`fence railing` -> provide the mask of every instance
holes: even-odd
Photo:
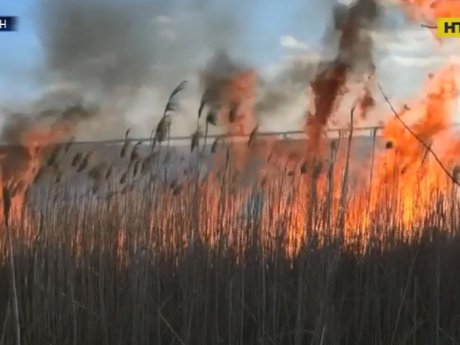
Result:
[[[278,137],[282,140],[293,139],[301,139],[305,138],[305,131],[268,131],[266,132],[258,132],[256,137]],[[130,138],[121,138],[102,140],[94,140],[76,141],[75,144],[117,144],[125,141],[132,142],[148,142],[152,141],[152,138],[144,137],[132,137]],[[250,136],[249,132],[244,134],[207,134],[207,139],[211,141],[217,138],[227,139],[242,140],[246,139]],[[353,130],[356,133],[369,131],[369,136],[375,131],[383,130],[383,126],[365,126],[363,127],[354,127]],[[168,140],[174,143],[182,141],[188,141],[192,138],[190,135],[184,136],[171,136]],[[348,132],[350,128],[328,128],[325,132],[337,134],[341,132]]]
[[[139,142],[144,143],[151,142],[153,138],[145,137],[130,137],[126,139],[122,138],[95,140],[83,140],[75,141],[74,144],[118,144],[126,141],[131,142]],[[258,132],[256,137],[277,137],[281,140],[298,139],[305,139],[305,131],[276,131]],[[217,138],[235,140],[235,141],[247,139],[250,135],[250,133],[244,134],[209,134],[206,136],[209,143]],[[370,137],[384,128],[384,126],[359,126],[353,128],[354,135],[366,136],[366,131]],[[184,136],[171,136],[168,140],[172,143],[177,143],[182,142],[187,143],[191,140],[191,135]],[[333,137],[342,133],[346,133],[350,131],[350,128],[329,128],[325,130]],[[450,126],[452,128],[456,128],[460,127],[460,123],[455,123]]]

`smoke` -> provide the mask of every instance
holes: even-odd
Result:
[[[158,87],[168,89],[189,70],[198,59],[221,45],[228,49],[236,47],[236,38],[240,31],[238,16],[238,11],[230,11],[224,14],[225,8],[213,6],[210,1],[192,1],[182,6],[180,1],[133,1],[128,3],[115,0],[102,0],[97,2],[89,0],[52,0],[48,1],[42,0],[42,36],[46,51],[47,66],[50,74],[60,79],[70,80],[85,88],[98,91],[104,96],[118,90],[123,90],[128,94],[147,84],[153,84]]]
[[[272,80],[262,80],[259,74],[257,87],[258,95],[254,107],[254,112],[257,117],[257,122],[261,123],[262,127],[274,130],[285,130],[287,117],[297,116],[299,102],[303,102],[301,109],[305,110],[305,104],[307,93],[307,86],[310,85],[315,110],[308,116],[308,134],[314,145],[318,144],[323,130],[330,119],[338,102],[346,92],[348,84],[354,81],[351,77],[359,80],[363,76],[372,75],[375,69],[373,61],[373,43],[369,31],[377,26],[380,10],[375,0],[360,0],[350,5],[338,4],[333,7],[332,22],[326,33],[323,42],[326,48],[322,54],[307,52],[307,58],[294,59],[285,65]],[[222,54],[216,56],[213,63],[208,67],[207,78],[203,85],[208,92],[208,101],[211,97],[214,103],[223,103],[214,99],[222,97],[222,90],[226,90],[224,80],[230,80],[245,70],[244,66],[237,64],[226,55]],[[366,113],[374,104],[369,91],[369,81],[360,81],[365,83],[364,90],[364,98],[361,103],[361,115],[364,119]],[[215,78],[209,78],[209,74]]]
[[[37,76],[45,85],[54,85],[50,88],[44,87],[42,99],[30,105],[26,111],[32,119],[48,108],[61,110],[77,104],[83,106],[96,105],[99,110],[92,118],[76,119],[79,137],[120,137],[128,127],[134,127],[132,132],[145,136],[158,120],[170,91],[182,80],[197,76],[197,68],[217,50],[224,47],[229,53],[247,51],[247,43],[244,39],[246,5],[233,1],[219,3],[208,0],[193,0],[185,2],[178,0],[139,1],[103,0],[39,0],[39,35],[44,51],[43,71]],[[17,127],[16,121],[7,117],[4,125]],[[198,90],[192,90],[188,97],[199,97]],[[180,116],[189,117],[185,110]]]
[[[313,142],[318,141],[322,130],[330,119],[338,102],[346,92],[351,90],[355,83],[368,83],[362,79],[374,73],[375,67],[373,60],[373,43],[370,31],[383,28],[381,20],[382,9],[377,0],[358,0],[353,2],[343,1],[332,6],[331,22],[328,26],[322,41],[321,54],[316,52],[312,54],[312,47],[307,53],[307,59],[299,59],[285,66],[276,79],[268,85],[263,97],[258,103],[258,113],[272,109],[274,113],[287,104],[299,98],[299,93],[306,94],[303,99],[311,96],[314,106],[308,115],[308,127],[314,127]],[[303,16],[308,14],[301,10],[298,12]],[[365,97],[370,96],[366,88]],[[370,103],[366,97],[366,104]],[[326,6],[326,2],[320,5]],[[310,89],[306,90],[308,84]]]
[[[244,64],[231,58],[226,51],[220,49],[207,64],[200,74],[201,88],[206,91],[204,96],[208,105],[216,107],[221,105],[226,102],[230,102],[229,96],[227,93],[230,82],[237,76],[250,70],[250,68],[245,66]]]
[[[119,0],[39,0],[39,35],[44,51],[44,67],[39,77],[44,84],[43,97],[25,109],[27,121],[17,121],[14,116],[6,116],[3,139],[15,141],[37,120],[43,121],[41,114],[48,113],[47,122],[59,123],[64,110],[75,105],[89,110],[85,116],[74,117],[76,135],[81,139],[119,137],[130,127],[135,135],[148,135],[159,119],[169,94],[180,81],[187,79],[190,83],[181,97],[180,106],[172,126],[172,135],[192,132],[196,126],[196,111],[204,89],[229,90],[228,82],[237,76],[238,94],[246,93],[248,99],[257,88],[258,94],[254,110],[260,121],[283,123],[284,116],[277,116],[280,111],[304,98],[306,85],[314,79],[328,79],[317,72],[331,69],[329,60],[318,66],[317,60],[304,63],[288,63],[274,80],[263,81],[249,65],[238,61],[246,61],[250,51],[256,51],[266,43],[258,42],[253,34],[252,16],[258,16],[253,4],[236,0],[223,1],[205,0],[158,0],[154,1],[138,0],[127,2]],[[368,55],[370,45],[358,28],[367,27],[377,14],[371,0],[361,0],[350,8],[341,7],[335,12],[334,27],[325,42],[328,46],[340,35],[339,55],[333,60],[343,65],[364,66],[371,59]],[[327,97],[317,86],[317,109],[329,109]],[[331,1],[317,1],[315,9],[328,11]],[[301,1],[296,1],[296,13],[308,7]],[[291,21],[305,24],[305,15]],[[252,84],[242,91],[240,85],[246,83]]]
[[[219,50],[200,73],[201,86],[204,91],[199,111],[199,116],[201,116],[205,105],[209,109],[206,118],[207,123],[216,124],[219,120],[219,124],[225,126],[229,132],[235,132],[246,133],[248,129],[254,127],[254,118],[252,108],[252,103],[254,99],[257,80],[257,75],[256,71],[240,62],[233,59],[224,51]]]
[[[330,119],[337,103],[348,89],[352,77],[361,82],[360,78],[364,75],[373,74],[375,67],[373,61],[373,42],[368,30],[378,28],[380,9],[375,0],[359,0],[351,4],[346,5],[342,3],[334,5],[332,13],[332,22],[323,39],[323,50],[322,54],[307,51],[307,57],[295,59],[287,63],[274,79],[264,84],[259,98],[256,103],[256,112],[259,117],[281,128],[286,121],[286,117],[301,109],[297,106],[301,101],[304,111],[307,95],[313,98],[314,108],[308,116],[307,132],[314,145],[318,145],[322,131]],[[365,117],[365,111],[369,110],[373,102],[366,84],[361,116]],[[310,85],[310,90],[306,91],[308,85]]]
[[[315,108],[308,118],[308,134],[315,153],[319,146],[322,133],[334,110],[334,107],[343,95],[345,91],[347,81],[351,75],[358,76],[366,72],[373,73],[375,68],[372,58],[372,39],[368,32],[379,16],[379,8],[376,0],[359,0],[351,6],[340,5],[335,8],[333,18],[333,31],[326,37],[329,42],[334,38],[338,38],[338,50],[335,59],[329,62],[324,62],[319,67],[320,71],[310,85],[314,95],[314,102]]]
[[[295,127],[294,129],[298,129],[298,121],[302,118],[306,100],[306,87],[315,75],[317,67],[318,61],[323,58],[319,54],[310,54],[307,56],[284,60],[282,67],[274,77],[262,81],[255,105],[255,112],[259,120],[267,130],[279,131],[286,127],[287,121],[292,122]]]
[[[2,133],[2,138],[8,142],[8,143],[12,143],[16,142],[19,137],[20,139],[22,135],[25,128],[31,128],[33,125],[33,120],[25,114],[21,113],[13,113],[9,115],[9,120],[4,127]]]

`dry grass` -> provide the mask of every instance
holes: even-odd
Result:
[[[331,142],[323,156],[311,156],[286,144],[258,140],[256,126],[247,142],[232,145],[221,138],[208,145],[200,145],[201,132],[197,129],[184,153],[178,152],[169,143],[169,110],[174,109],[173,94],[159,123],[152,133],[152,145],[129,145],[127,132],[123,144],[111,148],[85,149],[74,143],[49,148],[31,183],[11,196],[8,188],[20,185],[20,171],[14,181],[4,181],[4,229],[0,238],[0,344],[157,344],[293,344],[418,344],[460,344],[460,265],[460,238],[458,234],[458,204],[456,186],[450,179],[437,175],[432,179],[433,165],[425,155],[411,170],[418,190],[407,190],[407,166],[398,166],[398,151],[386,143],[385,167],[394,162],[392,171],[378,170],[375,131],[373,137],[369,168],[361,168],[357,176],[353,162],[353,131]]]
[[[456,344],[460,338],[460,299],[460,273],[455,262],[460,259],[460,242],[455,229],[448,230],[447,219],[456,219],[457,210],[441,208],[426,217],[424,224],[410,229],[418,238],[408,240],[402,227],[395,221],[398,216],[396,204],[382,209],[372,228],[378,237],[358,236],[345,245],[342,230],[345,209],[332,207],[330,190],[346,190],[344,186],[331,187],[336,172],[333,158],[326,167],[318,163],[310,168],[302,161],[289,166],[283,163],[281,173],[260,178],[259,170],[237,171],[227,145],[221,145],[216,157],[223,162],[210,173],[204,174],[204,163],[188,163],[189,175],[173,174],[170,165],[162,165],[166,151],[146,152],[143,162],[151,160],[137,180],[122,167],[115,169],[113,178],[104,174],[99,162],[90,168],[89,175],[97,174],[98,191],[73,196],[65,184],[59,188],[53,179],[45,180],[29,193],[27,210],[9,210],[12,247],[8,249],[7,237],[0,237],[3,255],[0,270],[0,292],[1,344],[16,344],[9,258],[13,247],[22,344],[341,344]],[[297,234],[294,200],[305,175],[315,203],[306,203],[302,228],[308,235]],[[263,208],[246,201],[262,190],[265,194]],[[81,152],[81,162],[73,168],[73,174],[87,176],[81,167],[90,155]],[[61,170],[71,167],[72,154],[67,162],[61,157]],[[337,203],[346,207],[346,198],[339,196]],[[125,189],[118,184],[119,172]],[[438,200],[446,193],[438,191]]]

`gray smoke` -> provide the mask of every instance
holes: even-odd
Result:
[[[96,2],[91,0],[42,0],[42,37],[46,52],[47,67],[52,76],[77,83],[83,87],[97,90],[104,95],[119,89],[134,93],[140,86],[149,84],[168,89],[184,76],[202,55],[208,53],[221,45],[228,49],[237,47],[236,38],[241,31],[237,11],[227,11],[223,8],[215,8],[210,1],[192,1],[185,5],[179,5],[181,1],[137,1],[123,2],[115,0],[101,0]]]
[[[39,36],[44,49],[45,65],[40,77],[44,84],[53,86],[43,91],[43,97],[26,109],[26,118],[39,118],[41,113],[54,111],[55,121],[59,122],[62,111],[68,107],[76,105],[86,107],[96,105],[99,111],[75,121],[81,138],[108,137],[118,137],[124,133],[127,127],[134,127],[134,132],[145,136],[158,120],[170,92],[181,80],[197,78],[197,68],[217,50],[224,49],[230,52],[247,51],[244,40],[246,7],[237,0],[218,4],[210,0],[195,0],[184,2],[180,0],[164,1],[78,0],[39,0]],[[5,133],[19,133],[22,122],[8,116],[4,121]],[[198,84],[192,82],[184,97],[199,98]],[[186,117],[196,109],[190,109],[190,101],[185,101],[180,116]],[[8,135],[9,140],[15,139]]]
[[[238,71],[249,66],[233,61],[245,61],[249,52],[263,49],[264,43],[259,41],[251,34],[253,18],[258,17],[257,8],[264,6],[264,2],[253,3],[236,0],[217,1],[213,0],[134,0],[130,1],[114,0],[39,0],[39,36],[44,49],[44,67],[40,77],[44,84],[53,86],[44,91],[43,98],[30,106],[25,117],[35,119],[41,113],[51,110],[58,122],[63,110],[74,105],[99,109],[81,119],[77,117],[80,138],[121,137],[127,127],[133,127],[133,132],[139,135],[147,135],[160,117],[169,93],[184,79],[191,81],[179,101],[181,107],[178,112],[179,121],[173,121],[173,134],[183,134],[194,130],[196,123],[195,116],[204,87],[204,72],[209,76],[230,75],[228,65]],[[316,63],[288,63],[274,80],[260,84],[261,93],[256,105],[256,113],[273,115],[303,94],[317,67]],[[314,28],[305,19],[307,15],[311,17],[312,5],[318,15],[312,21],[330,13],[334,1],[313,1],[308,4],[301,0],[294,0],[296,17],[291,21],[300,33]],[[17,122],[8,116],[4,121],[4,125]],[[229,57],[226,61],[221,53],[216,55],[215,51],[225,51]],[[314,25],[315,31],[323,31],[319,22]],[[216,56],[224,59],[217,63]],[[19,126],[15,124],[14,134]]]
[[[299,58],[286,61],[285,64],[275,77],[269,81],[263,82],[262,87],[261,94],[256,103],[255,108],[256,113],[263,117],[272,114],[276,115],[281,108],[291,103],[301,95],[305,95],[308,83],[315,75],[319,58],[311,59]]]
[[[230,101],[225,93],[227,88],[231,82],[233,78],[243,73],[252,71],[249,67],[244,65],[241,61],[238,61],[230,57],[226,51],[220,50],[214,55],[206,65],[204,69],[200,71],[200,85],[202,90],[204,90],[204,96],[208,105],[212,107],[218,107],[228,105],[223,103],[231,102]]]

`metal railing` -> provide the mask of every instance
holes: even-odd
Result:
[[[269,131],[267,132],[258,132],[256,137],[278,137],[282,140],[293,139],[300,139],[305,138],[305,131]],[[127,141],[130,142],[148,142],[152,141],[152,138],[144,137],[133,137],[131,138],[121,138],[102,140],[96,140],[76,141],[75,144],[115,144]],[[250,133],[245,134],[207,134],[207,140],[213,140],[217,138],[226,139],[244,139],[249,137]],[[355,133],[368,131],[372,134],[374,131],[378,131],[384,128],[383,126],[366,126],[362,127],[354,127],[353,130]],[[171,142],[188,141],[191,139],[191,135],[186,136],[171,136],[168,140]],[[332,133],[348,132],[350,128],[328,128],[325,132]],[[203,134],[202,138],[204,138]]]
[[[91,144],[98,145],[96,144],[106,145],[122,143],[126,141],[131,142],[139,142],[144,143],[151,142],[153,138],[145,137],[134,137],[130,138],[120,138],[96,140],[83,140],[75,141],[74,144]],[[298,131],[275,131],[261,132],[257,133],[257,137],[277,137],[281,140],[288,140],[305,139],[305,132],[297,130]],[[207,134],[207,140],[211,143],[215,138],[242,140],[246,139],[250,136],[250,132],[246,134]],[[371,137],[375,131],[378,136],[378,132],[384,128],[384,126],[370,126],[354,127],[352,131],[356,134],[365,132],[367,131]],[[177,143],[182,141],[187,144],[190,141],[191,137],[190,135],[184,136],[171,136],[168,140],[172,143]],[[346,133],[350,131],[350,128],[328,128],[325,132],[333,134]],[[450,128],[456,128],[460,127],[460,123],[453,123]],[[2,144],[7,146],[9,144]],[[365,136],[363,133],[361,136]]]

